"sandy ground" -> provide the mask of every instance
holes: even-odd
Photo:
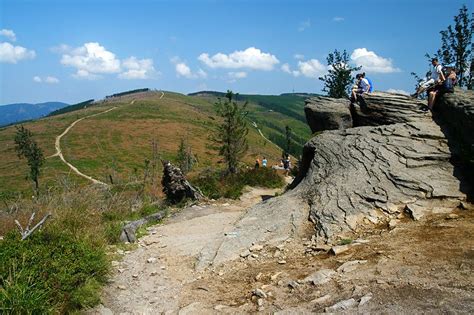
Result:
[[[149,235],[142,237],[137,248],[129,252],[117,251],[123,259],[114,263],[115,271],[109,285],[104,290],[103,305],[87,313],[94,314],[194,314],[225,313],[302,314],[316,312],[381,313],[474,313],[474,211],[456,209],[453,214],[432,215],[420,221],[405,219],[393,228],[380,227],[352,242],[344,253],[333,255],[312,243],[310,229],[306,238],[286,240],[279,245],[258,247],[234,261],[218,266],[204,266],[200,263],[212,258],[223,239],[250,206],[262,200],[262,196],[274,195],[275,190],[252,189],[243,196],[242,200],[225,203],[201,205],[185,209],[169,218],[162,224],[149,228]],[[307,278],[313,274],[316,284]]]

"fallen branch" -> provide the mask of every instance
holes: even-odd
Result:
[[[31,230],[30,228],[31,224],[32,224],[36,214],[36,212],[33,212],[25,229],[24,230],[18,220],[14,220],[19,229],[22,237],[21,240],[25,240],[28,237],[36,230],[42,226],[51,215],[51,213],[46,214],[43,218],[43,219],[38,222]]]
[[[146,224],[153,222],[157,222],[163,219],[166,215],[166,210],[164,210],[157,213],[153,214],[141,219],[127,223],[123,228],[121,233],[120,240],[120,241],[133,243],[137,240],[136,235],[136,230],[143,225]]]

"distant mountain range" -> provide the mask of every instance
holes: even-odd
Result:
[[[56,110],[60,109],[69,105],[70,104],[59,102],[47,102],[43,103],[35,104],[23,103],[9,104],[0,106],[0,126],[2,126],[18,122],[40,118],[47,115],[52,112]]]

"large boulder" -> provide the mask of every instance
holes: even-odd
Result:
[[[316,96],[307,100],[304,108],[307,121],[313,133],[325,130],[333,130],[344,129],[352,127],[352,118],[347,99],[338,99],[320,96]]]
[[[359,98],[359,104],[351,105],[351,110],[354,127],[361,126],[375,126],[399,123],[411,122],[430,121],[431,117],[430,113],[422,110],[423,107],[426,107],[426,101],[416,99],[400,94],[381,92],[373,92],[375,93],[365,94]]]

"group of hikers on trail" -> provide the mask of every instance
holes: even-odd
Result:
[[[290,172],[291,166],[291,161],[289,155],[285,155],[285,157],[281,159],[280,164],[279,166],[272,166],[272,168],[277,169],[284,169],[286,177],[287,176],[288,176]],[[266,167],[267,167],[267,163],[268,163],[266,158],[265,155],[261,161],[260,160],[259,158],[256,159],[254,167],[255,169],[259,169],[261,167],[259,166]]]
[[[366,76],[365,71],[364,73],[360,73],[356,75],[356,81],[353,87],[352,86],[351,96],[350,101],[351,99],[351,105],[352,105],[358,101],[358,97],[364,94],[365,93],[369,93],[373,92],[373,85],[372,81],[368,78],[366,78]]]
[[[443,67],[439,62],[437,58],[434,58],[430,61],[433,67],[430,72],[429,76],[420,82],[415,93],[410,96],[417,97],[421,94],[426,91],[428,96],[428,106],[423,108],[424,111],[432,110],[438,95],[446,93],[454,93],[454,87],[457,83],[457,79],[455,67],[451,65],[447,65]]]

